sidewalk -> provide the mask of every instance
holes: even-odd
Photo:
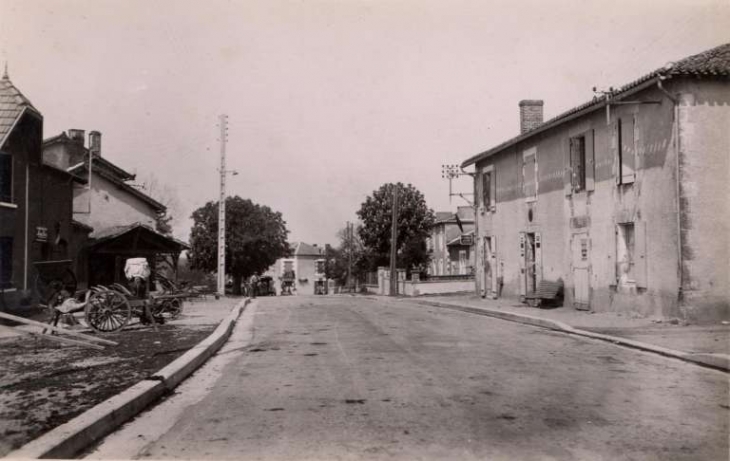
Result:
[[[470,294],[460,295],[433,296],[418,298],[402,298],[424,304],[465,309],[473,312],[569,332],[617,343],[674,357],[712,367],[730,371],[730,325],[725,324],[709,325],[686,325],[679,321],[668,322],[616,313],[597,313],[576,310],[570,307],[546,308],[533,308],[523,304],[516,299],[485,299]]]

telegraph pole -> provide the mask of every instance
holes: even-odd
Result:
[[[352,255],[353,247],[352,249],[353,231],[352,226],[354,225],[348,221],[347,224],[347,233],[348,255],[348,274],[347,279],[348,291],[352,293]]]
[[[218,261],[217,284],[217,293],[221,296],[225,296],[225,227],[226,221],[225,210],[226,190],[225,192],[226,182],[226,173],[227,175],[225,160],[227,137],[227,130],[228,116],[224,114],[219,116],[220,126],[220,187],[219,208],[218,231]]]
[[[396,259],[397,237],[398,198],[398,186],[397,184],[393,186],[392,209],[391,241],[390,258],[390,296],[397,296],[398,288]]]

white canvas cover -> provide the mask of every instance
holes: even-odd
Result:
[[[151,272],[146,258],[131,258],[126,260],[124,272],[127,279],[131,280],[136,277],[144,279],[148,278]]]

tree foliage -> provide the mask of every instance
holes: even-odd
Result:
[[[337,248],[327,247],[328,260],[327,273],[328,278],[336,279],[339,284],[344,285],[347,281],[348,268],[350,261],[350,256],[352,263],[352,276],[354,280],[368,270],[363,270],[361,261],[364,256],[364,249],[356,228],[353,227],[353,234],[351,239],[348,239],[346,227],[338,231],[339,244]]]
[[[371,271],[380,266],[389,266],[390,252],[393,190],[398,187],[397,252],[397,266],[408,271],[421,271],[428,265],[430,257],[426,248],[426,240],[435,221],[435,216],[432,210],[427,207],[423,194],[411,185],[387,183],[383,185],[365,200],[357,214],[363,224],[357,229],[365,251],[360,265]]]
[[[233,278],[234,294],[240,294],[241,281],[251,275],[264,273],[278,258],[289,256],[290,248],[287,239],[288,231],[281,213],[238,196],[226,198],[226,273]],[[217,270],[218,208],[218,202],[209,202],[192,213],[193,224],[190,240],[191,248],[189,255],[191,268],[213,272]]]

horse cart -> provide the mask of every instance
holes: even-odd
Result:
[[[38,267],[41,300],[51,311],[50,324],[56,326],[62,316],[83,311],[86,324],[97,332],[106,333],[117,331],[126,326],[134,316],[139,318],[141,323],[155,325],[176,318],[182,312],[183,302],[187,294],[179,291],[173,283],[159,274],[150,274],[146,261],[141,262],[142,258],[136,258],[137,267],[127,271],[130,265],[124,270],[130,282],[130,288],[118,283],[107,286],[98,285],[86,290],[76,291],[75,276],[71,284],[72,271],[62,270],[59,265]],[[156,282],[159,288],[155,293],[147,293],[147,279]]]

